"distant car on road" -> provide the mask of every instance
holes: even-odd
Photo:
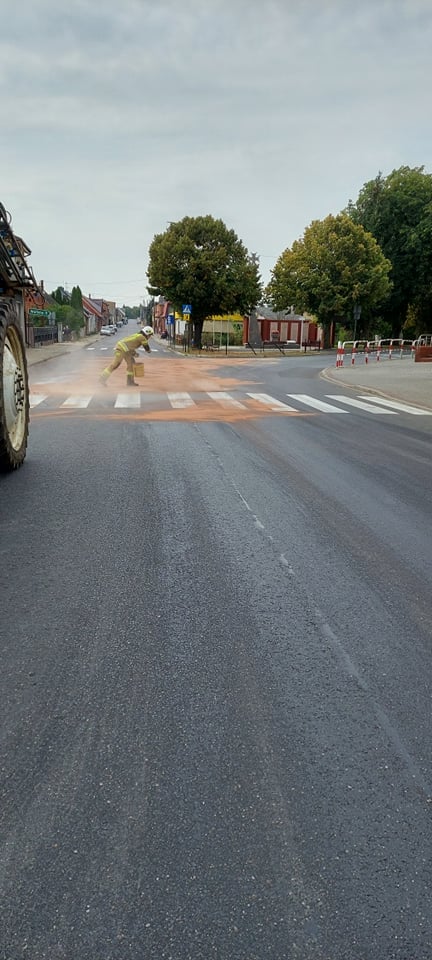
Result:
[[[112,335],[116,332],[116,328],[114,326],[110,325],[106,325],[101,327],[100,331],[100,335],[104,336],[108,336]]]

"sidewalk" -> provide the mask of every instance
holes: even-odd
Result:
[[[69,341],[61,343],[54,343],[45,345],[38,347],[27,347],[26,350],[27,363],[28,367],[64,355],[74,352],[74,350],[88,346],[89,344],[93,345],[101,339],[97,334],[75,341]]]
[[[432,363],[416,363],[410,358],[403,359],[381,360],[380,362],[358,363],[354,365],[348,364],[338,368],[335,365],[327,368],[321,372],[321,377],[341,387],[348,387],[358,392],[369,393],[432,410]]]

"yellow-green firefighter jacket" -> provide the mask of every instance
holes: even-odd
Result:
[[[122,339],[118,341],[115,347],[116,350],[121,350],[125,353],[132,353],[138,349],[142,345],[147,352],[151,352],[149,345],[148,340],[144,334],[140,332],[138,332]]]

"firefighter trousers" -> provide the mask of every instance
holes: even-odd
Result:
[[[101,380],[107,381],[112,372],[120,366],[123,361],[125,361],[127,369],[127,384],[134,382],[134,353],[129,351],[125,351],[121,349],[115,349],[113,361],[102,371]]]

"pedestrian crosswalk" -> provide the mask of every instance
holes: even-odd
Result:
[[[350,397],[345,397],[342,402],[357,409],[365,411],[372,414],[378,414],[395,415],[396,411],[386,408],[381,408],[363,400],[357,399]],[[339,396],[335,395],[328,395],[330,399],[337,400]]]
[[[182,392],[176,393],[167,393],[168,399],[173,409],[185,409],[194,405],[195,405],[195,402],[188,393]]]
[[[270,408],[274,412],[279,411],[296,412],[296,408],[293,407],[265,393],[247,393],[248,396]]]
[[[340,407],[328,403],[318,398],[309,397],[308,395],[300,394],[289,394],[290,398],[295,400],[305,405],[323,412],[340,414],[344,414],[348,412]]]
[[[136,393],[132,393],[119,393],[115,400],[114,407],[117,409],[140,409],[140,394]]]
[[[407,414],[417,416],[432,416],[432,411],[393,400],[372,396],[355,396],[341,394],[325,395],[325,398],[311,396],[306,394],[286,394],[283,400],[270,394],[258,392],[235,392],[235,396],[225,391],[213,391],[197,393],[181,392],[152,393],[142,390],[115,393],[102,392],[60,396],[57,391],[55,394],[32,392],[30,398],[30,409],[51,410],[60,408],[64,411],[87,411],[111,408],[115,410],[145,411],[169,409],[192,412],[210,402],[218,409],[228,411],[261,414],[265,412],[291,415],[338,414],[363,413],[379,416]],[[285,397],[291,402],[287,403]]]
[[[88,407],[91,401],[92,397],[91,395],[89,396],[69,396],[63,403],[64,407],[84,409]]]

